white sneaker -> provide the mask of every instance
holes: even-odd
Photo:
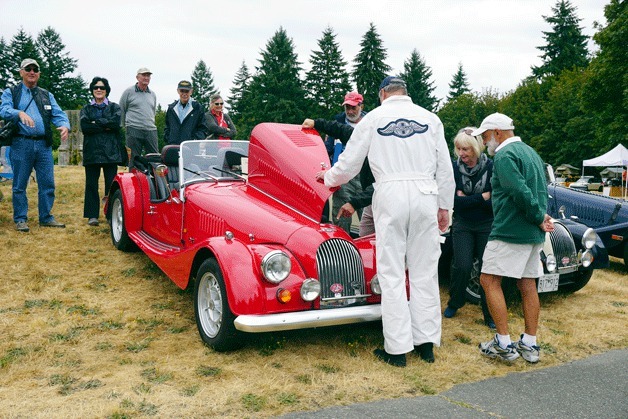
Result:
[[[520,355],[528,362],[533,363],[537,363],[540,358],[540,347],[536,345],[529,346],[524,343],[521,339],[523,336],[522,334],[520,339],[520,340],[514,344],[515,348]]]
[[[491,341],[485,342],[479,344],[480,353],[484,356],[491,358],[495,358],[507,362],[512,362],[516,360],[519,356],[514,344],[509,344],[506,349],[501,348],[496,334]]]

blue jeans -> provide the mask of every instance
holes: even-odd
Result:
[[[38,190],[39,223],[51,222],[54,218],[50,213],[55,200],[54,164],[51,147],[46,145],[46,140],[35,140],[15,137],[11,147],[11,160],[14,174],[12,192],[13,209],[15,222],[27,222],[28,202],[26,190],[31,172],[35,168]]]

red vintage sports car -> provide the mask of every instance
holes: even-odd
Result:
[[[321,222],[325,203],[332,191],[314,179],[316,172],[329,165],[326,148],[315,130],[304,130],[298,125],[264,123],[255,127],[249,141],[206,140],[183,142],[180,146],[166,145],[161,154],[139,156],[131,173],[119,173],[113,183],[106,207],[113,243],[119,250],[128,251],[138,247],[181,289],[193,286],[196,323],[202,340],[217,351],[233,350],[242,344],[241,332],[268,332],[372,321],[381,319],[380,291],[375,268],[375,241],[373,235],[353,240],[342,228]]]

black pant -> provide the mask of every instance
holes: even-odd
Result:
[[[114,178],[117,173],[117,164],[102,164],[85,166],[85,187],[84,210],[84,218],[98,218],[100,213],[101,203],[99,193],[99,182],[101,167],[104,174],[104,181],[105,185],[104,196],[108,195],[110,187]]]
[[[454,218],[452,229],[453,259],[451,274],[449,307],[456,309],[462,308],[466,301],[466,290],[475,258],[479,259],[481,270],[481,263],[485,247],[491,230],[492,220],[481,222],[470,222]],[[482,288],[480,286],[480,293],[482,308],[485,319],[490,317]]]

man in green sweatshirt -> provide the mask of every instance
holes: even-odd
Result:
[[[540,349],[536,342],[540,305],[535,281],[542,273],[540,256],[546,233],[554,229],[551,218],[546,214],[548,195],[543,161],[537,153],[514,134],[514,127],[512,119],[500,113],[495,113],[486,117],[479,128],[473,132],[473,136],[481,135],[489,154],[494,156],[494,167],[491,181],[493,189],[492,198],[494,220],[484,254],[480,281],[485,292],[489,310],[496,324],[497,333],[492,340],[479,345],[481,355],[510,362],[522,356],[527,362],[538,363]],[[508,315],[501,284],[503,276],[515,278],[522,297],[525,326],[525,331],[517,342],[512,343],[508,329]]]

